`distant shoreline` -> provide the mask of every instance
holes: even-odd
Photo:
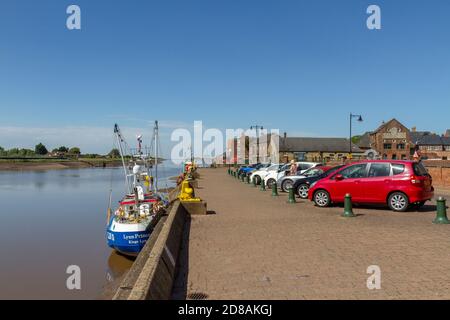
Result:
[[[92,168],[113,167],[117,167],[121,165],[120,160],[106,160],[102,161],[98,159],[93,159],[96,161],[90,160],[43,160],[39,161],[29,160],[24,160],[16,161],[18,160],[8,161],[4,160],[0,161],[0,171],[31,171],[54,170],[72,169],[85,168]]]
[[[23,159],[19,160],[15,159],[0,159],[0,171],[33,171],[56,170],[70,169],[89,168],[104,168],[119,167],[123,165],[121,159],[94,158],[70,159],[44,159]],[[160,163],[165,159],[159,159],[158,163]]]

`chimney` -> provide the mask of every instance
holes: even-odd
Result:
[[[416,132],[417,130],[417,128],[415,126],[411,128],[411,132]]]

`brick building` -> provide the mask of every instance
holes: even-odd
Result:
[[[445,160],[450,159],[450,137],[445,136],[450,133],[448,129],[446,134],[441,136],[427,131],[417,131],[415,127],[410,130],[396,119],[393,119],[383,124],[373,132],[367,132],[361,136],[358,146],[367,152],[372,151],[376,153],[376,157],[381,159],[406,160],[412,159],[416,150],[419,150],[422,160],[433,159]]]
[[[412,142],[410,130],[397,120],[393,119],[385,123],[384,123],[374,131],[366,134],[368,138],[370,148],[377,151],[379,158],[386,159],[400,160],[402,159],[406,160],[411,158],[414,153],[415,146]]]
[[[435,160],[450,160],[450,137],[447,137],[444,135],[441,136],[433,133],[427,132],[416,132],[414,129],[411,133],[412,140],[418,150],[419,150],[422,160],[428,160],[426,159]]]

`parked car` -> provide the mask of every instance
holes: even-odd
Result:
[[[252,171],[255,170],[259,169],[264,166],[264,165],[260,163],[255,163],[257,164],[254,164],[243,166],[240,167],[237,172],[239,176],[243,174],[247,174],[247,173]]]
[[[310,186],[314,183],[332,174],[336,171],[345,166],[340,164],[339,166],[331,167],[325,166],[313,168],[304,173],[304,177],[296,180],[292,187],[295,191],[298,196],[303,199],[307,199]],[[321,174],[313,175],[314,171],[317,172],[323,171]],[[308,175],[307,173],[311,171]]]
[[[425,168],[421,163],[410,161],[380,160],[371,160],[353,163],[346,166],[337,171],[332,175],[313,184],[310,188],[308,198],[313,201],[318,207],[324,207],[328,206],[332,203],[340,203],[344,202],[345,194],[351,194],[353,203],[370,204],[386,204],[392,211],[405,211],[411,206],[418,208],[422,206],[434,197],[434,189],[432,185],[432,179]]]
[[[323,173],[327,170],[331,169],[331,167],[324,166],[320,164],[317,165],[317,166],[310,168],[305,171],[306,170],[298,170],[296,175],[285,175],[279,179],[277,181],[277,187],[279,188],[284,192],[288,192],[289,190],[297,180],[307,177],[319,175]]]
[[[271,188],[273,183],[275,183],[289,172],[291,164],[289,163],[284,165],[277,171],[273,171],[268,174],[264,179],[265,185],[270,188]],[[322,164],[318,163],[310,162],[296,162],[297,166],[297,174],[301,174],[307,170],[311,168]]]
[[[254,180],[258,186],[264,178],[271,172],[274,171],[278,172],[278,170],[285,164],[273,164],[269,166],[264,168],[261,168],[250,173],[250,183],[251,181],[253,184]]]

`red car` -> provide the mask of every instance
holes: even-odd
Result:
[[[340,203],[344,202],[345,194],[351,194],[353,203],[376,204],[387,204],[389,208],[395,211],[405,211],[412,205],[418,208],[424,205],[427,201],[432,199],[434,195],[434,189],[432,185],[432,179],[425,168],[421,163],[410,161],[378,160],[369,160],[354,163],[347,165],[328,177],[318,181],[310,187],[308,197],[312,201],[319,207],[324,207],[328,206],[332,203]]]

